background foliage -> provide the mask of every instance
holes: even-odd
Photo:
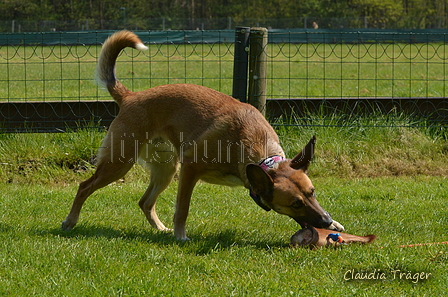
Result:
[[[267,19],[312,17],[317,18],[353,18],[366,17],[371,19],[379,27],[391,26],[405,28],[443,28],[446,24],[446,18],[448,9],[447,0],[342,0],[338,1],[322,0],[295,1],[291,0],[276,0],[272,1],[252,0],[247,1],[235,0],[176,0],[172,1],[150,0],[146,1],[128,0],[95,0],[83,1],[63,0],[59,1],[49,0],[2,0],[0,4],[0,20],[60,20],[82,20],[87,19],[108,21],[121,19],[125,17],[133,19],[166,18],[171,19],[177,18],[190,19],[193,23],[194,19],[213,19],[230,17],[236,20],[247,18]]]

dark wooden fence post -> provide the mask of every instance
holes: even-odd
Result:
[[[248,45],[250,31],[250,27],[236,27],[235,32],[234,59],[233,84],[232,96],[242,102],[247,102],[247,79],[249,59],[248,57],[249,53],[249,43]]]
[[[249,72],[249,89],[248,102],[254,106],[265,116],[266,111],[266,93],[267,71],[267,54],[268,32],[266,28],[251,28],[250,32]]]

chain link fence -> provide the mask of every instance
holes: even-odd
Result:
[[[265,49],[267,56],[267,117],[278,123],[278,119],[295,117],[298,123],[309,125],[309,115],[318,113],[356,116],[369,115],[373,113],[405,113],[416,119],[423,119],[427,125],[447,126],[448,118],[447,61],[448,57],[447,32],[443,30],[427,31],[395,31],[303,30],[269,30],[269,42]],[[111,32],[100,31],[96,32],[44,32],[0,35],[0,132],[35,131],[60,131],[86,124],[95,127],[107,126],[119,111],[107,92],[97,87],[94,81],[95,67],[102,43]],[[178,83],[191,83],[203,85],[231,95],[232,91],[234,60],[234,30],[208,31],[137,31],[138,35],[149,48],[145,53],[129,49],[123,51],[117,62],[117,75],[126,87],[134,91],[143,90],[156,85]]]
[[[427,122],[438,123],[446,122],[448,118],[447,84],[448,74],[448,47],[446,43],[448,36],[447,31],[399,31],[387,30],[377,31],[373,30],[355,31],[346,30],[332,31],[314,31],[282,32],[270,32],[270,40],[267,51],[269,56],[268,67],[268,96],[270,103],[269,108],[271,116],[292,113],[301,118],[311,111],[321,110],[326,114],[336,113],[363,116],[377,112],[386,113],[404,113],[417,119],[423,119]],[[307,40],[301,43],[296,40]]]

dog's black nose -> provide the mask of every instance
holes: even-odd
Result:
[[[318,222],[316,222],[318,226],[316,227],[321,228],[326,228],[330,226],[333,222],[331,215],[327,212],[324,213],[326,214],[322,216]]]
[[[333,222],[334,221],[330,218],[331,219],[326,219],[322,221],[321,226],[321,228],[328,228]]]

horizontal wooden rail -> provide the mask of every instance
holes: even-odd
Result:
[[[102,101],[74,101],[52,102],[0,102],[0,133],[33,132],[64,132],[86,127],[100,129],[108,127],[119,111],[117,104],[111,100]],[[448,123],[448,98],[334,98],[330,99],[318,98],[297,98],[293,99],[268,99],[266,103],[267,107],[266,115],[271,121],[281,117],[288,117],[293,115],[297,118],[306,117],[308,113],[322,112],[326,114],[337,113],[363,116],[376,112],[387,114],[392,112],[409,114],[419,119],[425,118],[431,121],[443,122],[444,125]]]
[[[384,114],[405,114],[418,119],[425,119],[447,123],[448,121],[448,98],[439,97],[437,98],[409,98],[405,97],[401,98],[375,97],[363,97],[359,98],[306,98],[284,99],[272,99],[267,101],[267,108],[269,117],[273,119],[284,116],[306,117],[309,112],[314,113],[318,111],[326,115],[331,114],[346,114],[360,116],[370,115],[379,113]]]
[[[113,101],[73,101],[51,102],[12,102],[0,103],[0,133],[29,132],[64,132],[70,130],[75,130],[81,127],[92,127],[99,128],[109,126],[112,121],[118,113],[118,105]]]

